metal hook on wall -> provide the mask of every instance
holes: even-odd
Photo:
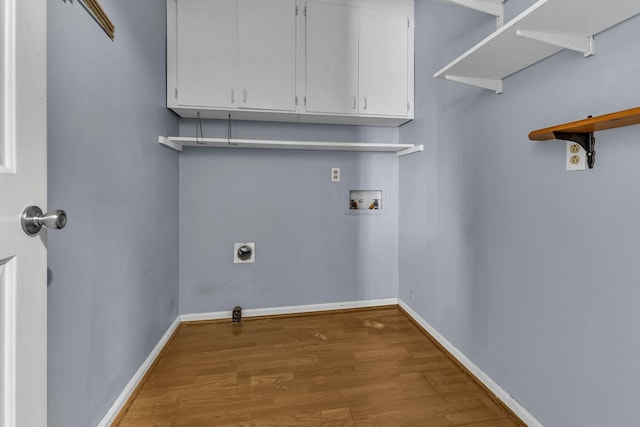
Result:
[[[207,145],[207,143],[205,142],[200,142],[199,138],[204,138],[202,127],[200,112],[197,112],[196,121],[196,143],[200,145]]]
[[[228,117],[228,124],[227,141],[228,145],[234,146],[238,146],[239,144],[231,142],[232,137],[231,122],[231,115],[229,112]]]

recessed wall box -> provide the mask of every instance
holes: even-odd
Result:
[[[349,205],[348,210],[351,212],[380,212],[383,208],[383,190],[349,190]]]

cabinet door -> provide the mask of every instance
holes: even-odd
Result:
[[[306,14],[306,112],[357,114],[358,84],[358,14],[357,9],[338,5],[308,2]]]
[[[405,13],[371,9],[361,9],[359,25],[359,77],[360,113],[368,115],[408,116],[408,17]]]
[[[240,107],[246,108],[295,111],[296,79],[296,0],[240,0],[239,23],[239,70]]]
[[[238,40],[238,0],[177,0],[177,63],[178,105],[183,106],[232,108],[237,106]]]

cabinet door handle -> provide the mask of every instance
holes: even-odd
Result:
[[[355,95],[353,98],[353,109],[355,110],[357,105],[356,104],[357,101]]]
[[[367,99],[368,98],[364,97],[364,110],[368,109],[367,108]]]
[[[233,104],[235,101],[235,91],[233,88],[231,91],[231,103]]]
[[[243,102],[246,103],[247,101],[247,92],[245,88],[243,91]]]

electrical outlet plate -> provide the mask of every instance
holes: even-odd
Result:
[[[340,168],[331,168],[331,181],[334,182],[339,182],[340,180]]]
[[[566,171],[582,171],[586,170],[586,153],[583,147],[576,143],[571,141],[567,141],[566,158]]]

